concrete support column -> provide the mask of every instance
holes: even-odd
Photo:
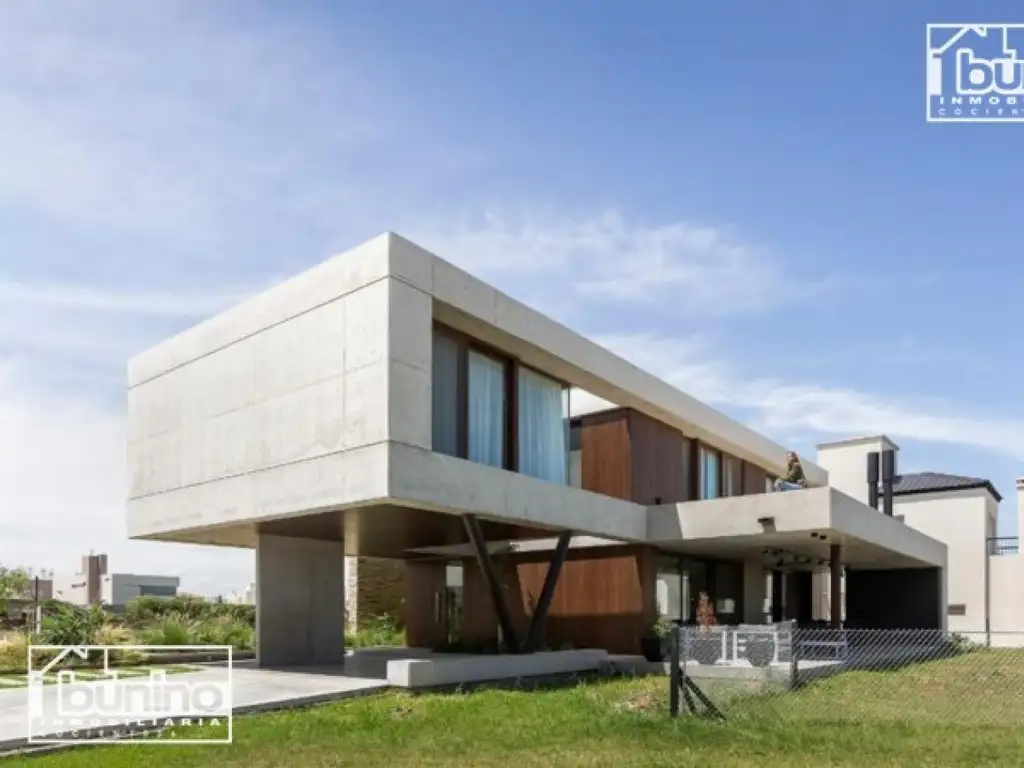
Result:
[[[767,596],[766,591],[766,572],[761,560],[750,560],[743,563],[743,607],[742,622],[749,624],[761,624],[765,623],[764,603]]]
[[[842,627],[842,564],[841,560],[842,546],[833,544],[830,549],[830,627],[838,629]]]
[[[258,666],[311,665],[341,664],[344,659],[344,625],[345,579],[343,542],[305,539],[259,534],[256,552],[256,658]]]

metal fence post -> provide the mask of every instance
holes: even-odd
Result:
[[[790,690],[794,690],[798,687],[799,681],[799,651],[800,647],[799,636],[801,630],[794,624],[791,634],[790,665]]]
[[[670,690],[669,694],[670,716],[677,717],[680,713],[680,695],[682,684],[680,665],[680,651],[681,629],[678,623],[673,623],[670,630],[671,645],[670,650]]]

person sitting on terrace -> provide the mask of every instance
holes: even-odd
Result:
[[[798,455],[794,452],[789,452],[788,457],[788,467],[786,476],[775,481],[775,491],[783,491],[798,490],[806,487],[806,480],[802,466]]]

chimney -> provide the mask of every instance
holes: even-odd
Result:
[[[867,454],[866,480],[868,485],[867,504],[877,510],[879,505],[879,486],[880,478],[879,474],[880,464],[879,451],[872,451]]]
[[[1024,477],[1016,479],[1017,497],[1017,505],[1018,525],[1017,534],[1019,538],[1024,536]]]
[[[893,514],[893,486],[895,481],[896,471],[896,455],[893,449],[882,450],[881,459],[882,491],[882,505],[884,514],[891,517]]]

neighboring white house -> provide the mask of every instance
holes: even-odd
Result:
[[[177,595],[181,579],[176,576],[146,575],[123,573],[108,573],[108,557],[104,554],[90,554],[83,556],[80,570],[71,574],[56,574],[53,579],[53,597],[77,605],[87,605],[102,604],[112,606],[122,606],[134,599],[142,596],[173,597]]]
[[[818,446],[817,462],[829,472],[830,484],[867,503],[869,488],[866,469],[868,454],[890,449],[895,452],[896,476],[893,488],[893,514],[906,524],[946,544],[948,553],[946,610],[949,629],[995,645],[1024,646],[1024,557],[1020,554],[1017,538],[999,538],[997,534],[998,511],[1002,498],[989,479],[931,472],[901,474],[898,469],[899,447],[884,435],[824,443]],[[1024,512],[1024,479],[1017,482],[1018,516]],[[828,585],[823,581],[817,591],[821,604],[827,604]]]

